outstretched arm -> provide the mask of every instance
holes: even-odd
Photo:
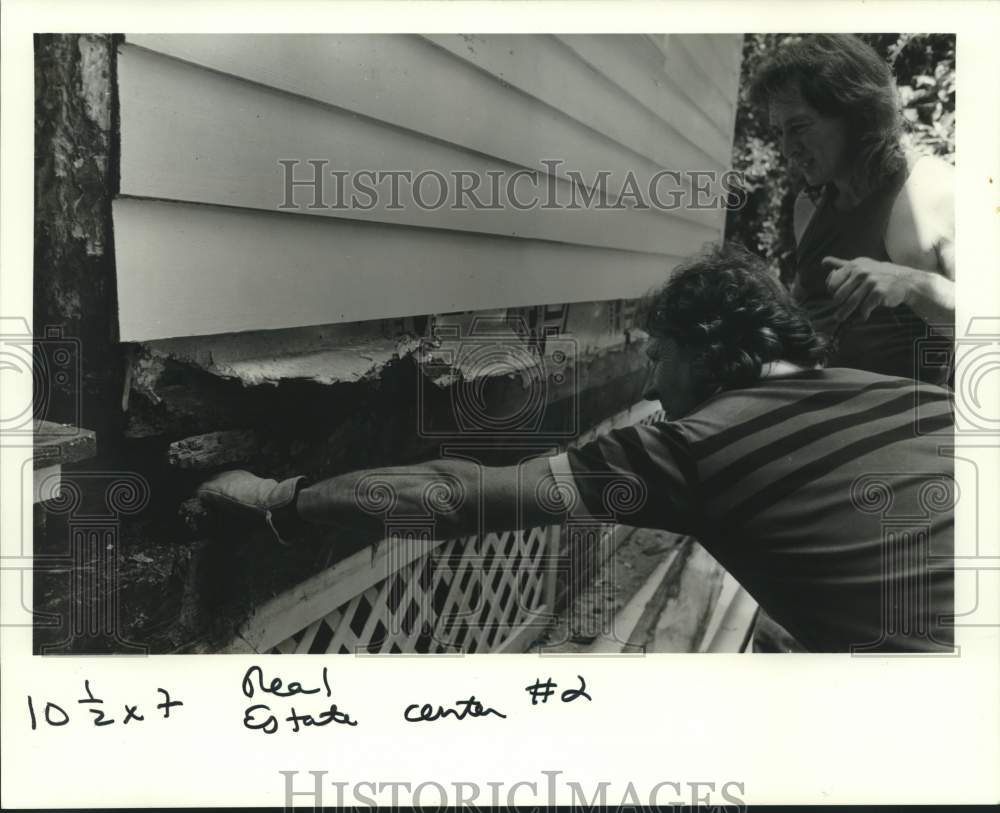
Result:
[[[538,457],[514,466],[490,467],[466,460],[441,459],[422,464],[360,471],[340,475],[303,488],[299,493],[297,501],[298,516],[306,522],[351,528],[374,543],[384,536],[384,521],[387,515],[433,516],[441,535],[455,537],[478,533],[482,530],[496,531],[560,523],[565,512],[556,511],[557,503],[544,497],[556,485],[546,457]]]
[[[433,520],[438,538],[453,538],[488,532],[561,524],[569,517],[582,522],[625,522],[631,525],[693,534],[701,525],[700,503],[694,484],[697,470],[682,431],[675,425],[665,422],[614,429],[583,446],[552,457],[534,457],[512,466],[490,467],[466,459],[440,459],[421,464],[350,472],[305,487],[301,476],[277,482],[240,469],[221,473],[199,486],[200,498],[233,518],[238,514],[268,526],[280,543],[289,544],[303,534],[306,524],[333,525],[349,530],[362,541],[376,543],[387,535],[386,521]]]

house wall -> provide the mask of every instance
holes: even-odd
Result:
[[[721,172],[729,165],[738,73],[740,36],[356,35],[129,35],[118,51],[118,77],[121,112],[121,193],[114,206],[122,340],[142,340],[347,322],[468,310],[630,298],[642,295],[680,260],[723,233],[724,209],[587,208],[420,208],[404,190],[397,204],[384,192],[371,207],[331,208],[334,181],[328,177],[317,202],[315,188],[295,189],[296,207],[287,207],[284,161],[296,161],[295,177],[314,177],[309,160],[346,172],[397,170],[470,173],[487,190],[491,173],[535,172],[545,199],[571,200],[569,172],[579,172],[587,185],[606,171],[609,204],[626,188],[629,174],[647,191],[661,170]],[[664,200],[678,184],[663,176],[656,188]],[[437,181],[421,185],[425,200],[436,197]]]
[[[224,639],[253,607],[355,550],[348,540],[292,552],[249,538],[214,540],[189,500],[199,482],[216,469],[239,466],[276,478],[302,472],[316,478],[359,468],[403,463],[435,456],[460,421],[455,404],[481,402],[493,417],[518,413],[529,399],[540,411],[540,428],[516,440],[477,437],[484,462],[508,462],[519,444],[555,449],[640,400],[646,368],[634,299],[662,280],[683,256],[722,236],[724,211],[465,212],[448,210],[277,210],[282,193],[279,158],[325,158],[341,169],[536,170],[544,157],[566,162],[541,181],[568,190],[566,171],[609,171],[608,198],[628,169],[646,181],[659,170],[721,170],[729,166],[741,37],[724,35],[618,36],[130,36],[55,39],[75,68],[44,71],[42,95],[72,112],[103,86],[108,125],[92,147],[68,125],[42,146],[49,153],[93,151],[107,175],[95,194],[101,275],[88,278],[73,261],[36,264],[36,306],[65,314],[78,295],[98,304],[70,325],[98,332],[91,378],[107,466],[140,473],[150,485],[150,507],[122,522],[120,599],[129,638],[164,652],[213,635]],[[44,249],[55,257],[62,244],[87,246],[72,235],[77,214],[68,208],[52,216],[64,231]],[[41,202],[72,197],[73,175],[52,173]],[[78,78],[93,43],[105,48],[106,69]],[[501,360],[482,363],[465,347],[504,347]],[[64,587],[57,579],[38,592],[54,608]],[[48,110],[38,120],[41,134],[62,113]]]

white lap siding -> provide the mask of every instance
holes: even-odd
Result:
[[[298,160],[295,177],[307,177],[311,158],[343,172],[391,170],[486,173],[540,171],[539,193],[553,183],[561,200],[569,196],[569,171],[588,179],[607,171],[607,197],[615,201],[629,172],[644,190],[659,171],[722,171],[729,166],[741,39],[738,35],[484,35],[128,35],[118,51],[121,138],[120,193],[114,212],[121,340],[136,341],[360,321],[453,311],[635,298],[660,281],[680,259],[723,235],[723,210],[521,210],[421,209],[404,195],[397,210],[383,196],[369,209],[309,208],[311,189],[296,190],[297,208],[284,209],[284,159]],[[424,186],[426,199],[438,197],[433,178]],[[562,161],[546,177],[543,159]]]

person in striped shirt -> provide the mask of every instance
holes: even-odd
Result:
[[[449,536],[549,524],[570,516],[695,535],[774,619],[813,652],[948,652],[953,647],[953,461],[942,449],[953,420],[950,392],[935,385],[850,369],[824,368],[827,345],[758,258],[739,248],[722,245],[680,266],[647,304],[645,318],[652,371],[646,397],[661,401],[667,420],[610,431],[578,449],[502,467],[486,467],[467,460],[449,460],[342,475],[308,486],[300,477],[278,483],[243,472],[226,472],[201,486],[202,499],[263,518],[281,540],[294,538],[308,522],[333,525],[381,539],[380,518],[359,508],[359,494],[375,474],[392,483],[397,512],[426,511],[428,484],[437,481],[455,498],[435,501],[438,528]]]

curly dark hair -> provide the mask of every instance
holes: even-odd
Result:
[[[762,260],[739,244],[728,243],[709,247],[704,253],[678,266],[664,285],[644,300],[641,311],[646,332],[653,337],[670,337],[693,353],[694,373],[706,393],[749,386],[759,379],[764,364],[782,359],[808,368],[826,362],[827,343],[814,329],[807,315],[793,301],[784,286],[771,274]]]
[[[851,184],[862,195],[880,187],[894,174],[904,168],[906,160],[901,141],[903,123],[894,77],[887,64],[876,51],[856,36],[847,34],[816,34],[782,45],[765,61],[751,81],[750,99],[755,106],[766,107],[771,100],[792,88],[797,88],[805,101],[822,115],[841,118],[846,122],[850,149],[856,156]]]

